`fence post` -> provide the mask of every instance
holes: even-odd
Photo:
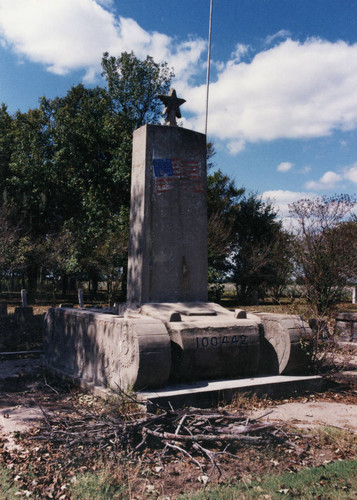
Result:
[[[28,305],[27,291],[26,289],[22,289],[21,292],[21,297],[22,307],[27,307]]]
[[[78,298],[79,308],[83,308],[84,306],[83,293],[83,289],[78,289]]]

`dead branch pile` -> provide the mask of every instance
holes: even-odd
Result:
[[[120,393],[120,403],[116,405],[116,412],[99,412],[85,406],[75,407],[75,415],[65,416],[46,412],[41,406],[46,424],[31,437],[35,440],[46,441],[71,451],[72,458],[66,467],[76,460],[85,458],[93,460],[94,456],[100,452],[125,453],[126,459],[135,460],[150,452],[150,463],[156,458],[161,463],[173,453],[177,453],[195,463],[202,472],[207,463],[211,465],[210,475],[215,469],[220,473],[218,457],[223,455],[232,456],[240,444],[259,446],[274,442],[282,443],[292,448],[299,454],[304,451],[293,443],[281,427],[267,421],[268,412],[257,419],[252,420],[243,412],[232,413],[222,410],[190,408],[180,409],[165,409],[158,406],[155,414],[142,411],[143,404],[128,394]]]

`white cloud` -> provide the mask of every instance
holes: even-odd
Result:
[[[332,171],[328,171],[323,174],[323,176],[317,181],[310,181],[306,183],[306,188],[309,189],[319,190],[330,189],[334,189],[337,185],[343,178],[340,174],[338,174]]]
[[[313,198],[317,195],[312,192],[297,192],[286,190],[269,190],[271,191],[266,191],[261,195],[263,200],[270,201],[281,217],[285,218],[289,216],[289,205],[301,199]]]
[[[245,141],[240,139],[236,139],[238,140],[233,140],[228,142],[227,145],[228,150],[231,155],[235,155],[244,150],[245,146]]]
[[[285,39],[291,36],[291,34],[288,30],[282,29],[276,33],[267,37],[266,36],[265,43],[268,45],[272,44],[272,43],[278,39],[282,39],[283,38]]]
[[[296,221],[294,217],[290,216],[289,209],[289,205],[299,200],[304,199],[311,199],[317,197],[316,193],[312,192],[297,192],[286,190],[273,190],[269,191],[265,191],[261,196],[264,201],[271,203],[274,209],[277,213],[282,222],[283,226],[286,230],[293,231],[297,231],[297,225]]]
[[[2,0],[0,7],[0,33],[18,54],[25,56],[34,62],[43,64],[51,71],[57,74],[64,74],[74,69],[91,67],[100,61],[104,45],[111,48],[117,37],[118,26],[113,15],[95,2],[90,0],[78,0],[74,2],[70,0],[58,0],[54,2],[43,0]]]
[[[309,166],[306,166],[302,167],[299,171],[300,173],[305,174],[309,173],[311,171],[311,167]]]
[[[357,163],[351,167],[347,169],[344,173],[344,176],[346,179],[351,181],[357,185]]]
[[[113,7],[114,5],[114,0],[96,0],[97,3],[104,6],[105,7]]]
[[[269,141],[281,138],[311,138],[329,135],[336,129],[351,130],[357,126],[357,44],[351,45],[342,41],[334,43],[315,39],[310,39],[301,43],[289,39],[256,55],[249,63],[229,60],[210,87],[209,126],[209,134],[228,141]],[[204,102],[205,85],[188,92],[187,108],[196,114],[196,127],[200,126],[204,112]]]
[[[116,16],[110,9],[113,5],[112,0],[1,0],[0,5],[0,35],[1,43],[5,42],[19,55],[37,63],[43,64],[49,71],[61,75],[80,69],[86,72],[85,80],[92,80],[101,72],[100,63],[104,51],[116,56],[122,52],[133,50],[138,57],[143,58],[150,54],[158,62],[166,60],[170,65],[174,64],[177,77],[186,81],[195,72],[202,53],[206,47],[206,43],[200,39],[195,39],[176,45],[173,38],[157,32],[148,32],[141,28],[135,20]]]
[[[312,189],[317,191],[326,190],[331,190],[337,188],[337,187],[344,188],[346,187],[346,181],[349,181],[357,185],[357,161],[355,164],[341,168],[339,173],[332,171],[327,171],[321,176],[319,180],[315,181],[313,180],[306,183],[305,185],[307,189]]]
[[[235,51],[231,54],[231,60],[233,60],[237,63],[241,61],[244,56],[247,55],[250,49],[250,46],[243,44],[237,44],[236,47]]]
[[[277,169],[276,170],[280,172],[287,172],[293,168],[294,164],[290,162],[281,162],[277,167]]]
[[[269,141],[281,138],[309,138],[325,136],[333,133],[336,129],[351,130],[357,127],[357,44],[351,45],[342,41],[334,43],[316,39],[310,39],[302,43],[288,39],[251,57],[251,47],[238,44],[229,61],[216,65],[217,77],[210,87],[208,132],[216,140],[226,141],[230,153],[237,154],[247,142]],[[111,0],[0,0],[0,43],[10,47],[21,57],[43,65],[49,71],[61,75],[77,70],[84,70],[86,82],[94,81],[101,71],[100,63],[104,50],[117,57],[122,51],[134,51],[138,57],[145,58],[149,53],[157,62],[166,61],[174,68],[176,76],[174,85],[187,101],[184,109],[192,114],[188,121],[197,130],[203,131],[204,126],[206,85],[193,87],[191,78],[204,68],[205,62],[206,41],[199,38],[192,38],[179,42],[166,34],[146,31],[135,20],[117,16]],[[270,37],[270,43],[289,34],[284,29]]]

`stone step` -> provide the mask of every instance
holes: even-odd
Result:
[[[182,407],[180,406],[207,407],[222,404],[229,404],[238,393],[245,394],[252,394],[274,396],[295,396],[307,392],[314,392],[322,389],[323,380],[321,376],[287,376],[279,375],[277,376],[266,376],[242,379],[226,380],[212,380],[200,381],[192,383],[171,385],[154,391],[141,391],[137,393],[138,399],[147,403],[147,411],[155,411],[155,404],[164,407]]]

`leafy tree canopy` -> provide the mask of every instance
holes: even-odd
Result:
[[[313,199],[302,199],[289,206],[291,215],[295,218],[298,230],[295,245],[295,258],[298,270],[303,280],[308,301],[315,307],[317,313],[323,315],[329,312],[340,302],[344,287],[349,283],[357,280],[357,225],[356,218],[351,215],[353,209],[356,205],[356,200],[350,196],[342,194],[331,197],[324,196]]]
[[[170,86],[170,83],[174,75],[173,70],[168,67],[167,63],[155,63],[152,57],[148,56],[144,61],[137,59],[132,51],[131,53],[124,52],[117,58],[104,53],[102,61],[102,66],[103,70],[102,75],[107,82],[109,94],[112,101],[113,109],[125,119],[129,121],[132,130],[137,128],[146,123],[158,123],[161,116],[161,103],[157,96],[160,94],[167,94]]]

